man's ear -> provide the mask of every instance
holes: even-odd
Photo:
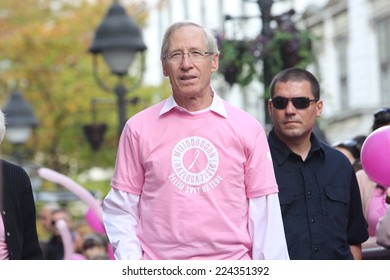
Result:
[[[271,118],[272,118],[272,108],[273,106],[271,101],[270,100],[266,101],[269,103],[267,105],[268,109],[268,113]]]
[[[162,71],[164,76],[167,77],[168,77],[168,72],[166,60],[162,60]]]
[[[323,102],[324,101],[321,100],[317,101],[316,105],[317,111],[317,117],[320,117],[322,110],[323,106]]]
[[[219,62],[219,52],[212,54],[213,57],[211,63],[212,63],[211,68],[211,72],[216,72],[218,70]]]

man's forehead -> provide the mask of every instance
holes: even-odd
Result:
[[[183,48],[183,47],[195,49],[204,48],[206,44],[205,40],[201,40],[204,39],[204,35],[203,30],[199,28],[194,26],[185,26],[173,31],[173,32],[170,37],[170,49],[176,49]],[[184,28],[194,28],[192,29],[184,30]]]

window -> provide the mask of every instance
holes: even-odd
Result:
[[[390,47],[389,49],[390,43],[390,17],[378,21],[378,26],[377,24],[378,32],[378,44],[379,48],[380,68],[381,97],[381,103],[390,104]]]
[[[336,38],[335,43],[336,41],[337,59],[337,69],[339,70],[338,77],[339,88],[340,96],[340,101],[341,109],[343,109],[348,108],[349,104],[348,103],[348,88],[347,81],[348,83],[347,76],[347,37],[343,36],[341,36]]]

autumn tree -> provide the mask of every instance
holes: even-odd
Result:
[[[76,1],[30,0],[17,1],[11,0],[1,0],[0,8],[0,103],[3,107],[8,98],[12,88],[16,87],[24,93],[24,97],[33,107],[40,124],[32,138],[26,146],[34,152],[34,159],[41,165],[66,173],[73,171],[77,172],[95,165],[103,166],[113,166],[117,147],[117,131],[118,125],[116,105],[108,103],[97,108],[97,121],[106,121],[108,128],[103,145],[99,151],[94,154],[85,138],[82,129],[83,124],[92,122],[91,100],[102,98],[115,100],[115,96],[103,91],[94,81],[92,73],[92,57],[88,52],[96,28],[113,2],[109,0],[94,1],[80,0]],[[153,87],[142,87],[129,94],[129,98],[137,97],[138,103],[127,108],[129,116],[150,105],[155,92],[164,92],[165,84],[158,91]],[[144,1],[133,1],[132,5],[125,7],[129,15],[133,16],[139,25],[143,26],[147,20],[148,10]],[[109,84],[115,84],[114,77],[106,71],[102,73]],[[4,141],[3,154],[11,153],[12,147]]]

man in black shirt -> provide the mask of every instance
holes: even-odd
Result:
[[[277,181],[279,188],[279,196],[290,259],[362,259],[361,244],[368,239],[367,224],[362,211],[361,200],[357,181],[353,167],[343,154],[326,144],[320,142],[312,131],[317,118],[321,113],[324,104],[320,98],[320,87],[316,78],[306,70],[295,68],[291,68],[282,71],[274,77],[270,87],[271,98],[268,104],[269,113],[273,123],[273,128],[268,137]]]
[[[60,260],[64,259],[65,252],[64,244],[60,233],[56,226],[56,222],[61,219],[65,221],[69,230],[72,226],[72,220],[70,215],[66,209],[60,208],[61,209],[56,209],[51,212],[50,218],[52,222],[52,230],[53,234],[46,246],[46,253],[45,258],[48,260]],[[74,236],[73,230],[71,231],[72,238]]]

